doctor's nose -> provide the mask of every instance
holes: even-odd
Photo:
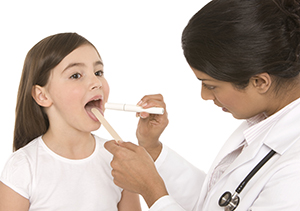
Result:
[[[215,97],[212,91],[206,88],[203,88],[202,86],[201,93],[201,98],[204,100],[214,100],[215,98]]]

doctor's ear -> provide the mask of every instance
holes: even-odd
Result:
[[[251,78],[250,81],[254,87],[258,90],[259,93],[263,94],[267,92],[270,88],[272,83],[272,79],[270,75],[267,73],[263,73],[256,75]]]
[[[34,85],[32,88],[31,94],[34,99],[38,105],[42,106],[43,107],[50,107],[52,104],[52,102],[49,96],[48,96],[46,91],[45,88],[38,85]]]

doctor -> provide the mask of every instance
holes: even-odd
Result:
[[[207,175],[194,167],[159,141],[159,137],[168,123],[167,115],[148,115],[142,112],[137,132],[140,147],[126,141],[118,145],[113,141],[107,142],[105,147],[115,156],[111,164],[115,183],[121,187],[142,195],[152,211],[216,211],[220,210],[255,211],[300,211],[299,193],[300,189],[300,28],[300,4],[298,0],[213,0],[192,17],[182,34],[182,45],[185,57],[195,75],[202,84],[201,96],[205,100],[211,100],[226,112],[230,112],[234,118],[245,120],[226,142],[213,163]],[[144,96],[139,104],[146,108],[154,105],[166,108],[161,95]],[[240,184],[254,168],[254,173],[238,188]],[[258,168],[254,167],[263,160],[263,164]],[[268,155],[268,159],[264,159]]]

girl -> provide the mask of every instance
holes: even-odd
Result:
[[[182,47],[187,61],[196,76],[202,83],[201,97],[205,100],[211,100],[224,111],[232,114],[234,118],[246,120],[232,135],[218,154],[207,175],[197,170],[165,146],[161,145],[157,138],[148,138],[150,133],[154,137],[158,137],[166,125],[162,123],[166,116],[152,116],[142,120],[137,131],[140,145],[145,146],[150,155],[155,155],[157,171],[152,161],[142,147],[127,143],[119,144],[124,147],[116,146],[112,140],[104,145],[114,156],[112,164],[115,183],[124,188],[140,193],[145,199],[152,211],[216,211],[220,210],[255,211],[280,211],[284,210],[295,211],[300,210],[299,192],[300,186],[300,36],[300,0],[213,0],[192,17],[182,34]],[[267,154],[269,159],[247,183],[241,183],[257,164],[264,160]],[[164,106],[163,99],[158,96],[146,96],[141,103],[154,104],[158,106]],[[150,127],[152,119],[156,119],[156,126]],[[139,182],[127,179],[131,177],[139,178]],[[219,128],[212,128],[213,132]]]
[[[102,59],[94,46],[86,39],[75,33],[63,33],[47,37],[39,42],[31,49],[26,57],[18,93],[14,137],[14,148],[15,152],[8,161],[1,175],[0,190],[0,211],[21,211],[56,210],[69,211],[80,210],[84,211],[97,210],[141,210],[138,195],[121,189],[114,185],[110,173],[110,166],[111,156],[103,147],[105,140],[90,133],[100,127],[100,123],[91,112],[91,108],[95,107],[104,113],[104,105],[107,101],[109,93],[109,86],[104,76]]]

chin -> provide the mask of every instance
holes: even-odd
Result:
[[[99,129],[101,125],[100,122],[96,122],[88,128],[87,127],[87,131],[91,132],[95,131]]]

